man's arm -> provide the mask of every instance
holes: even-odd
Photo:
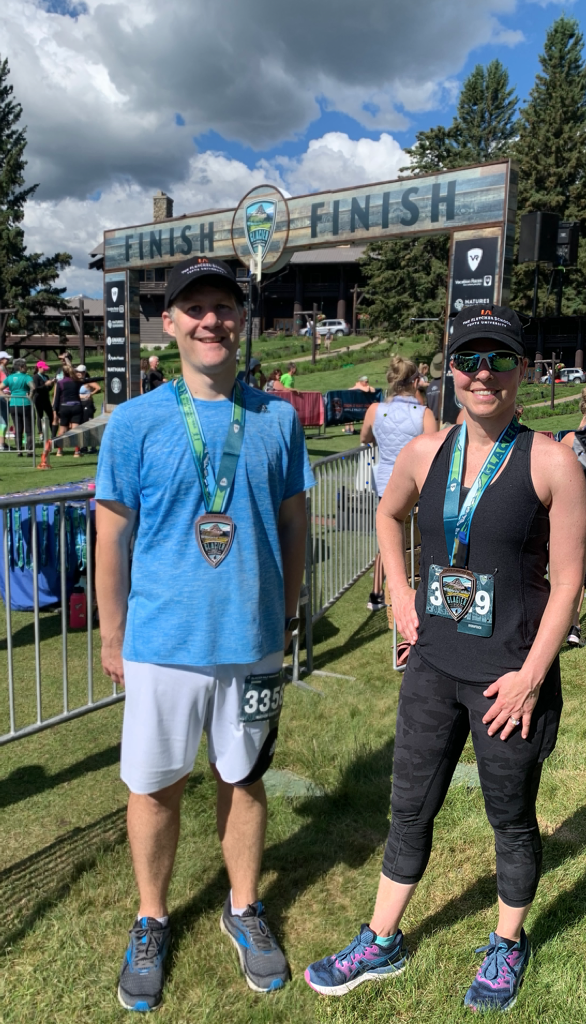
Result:
[[[130,585],[130,545],[137,513],[119,502],[97,500],[96,505],[96,526],[97,532],[96,555],[96,592],[100,621],[102,667],[115,683],[124,685],[122,650],[127,612],[127,604]]]
[[[306,495],[304,490],[283,501],[279,510],[278,530],[283,566],[285,606],[285,618],[296,616],[299,595],[305,566],[305,554],[307,523],[306,510]],[[292,634],[286,633],[284,647],[287,651]]]

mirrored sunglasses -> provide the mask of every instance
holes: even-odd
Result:
[[[482,362],[486,360],[490,371],[501,372],[511,371],[518,366],[521,357],[509,350],[504,351],[486,352],[479,353],[475,352],[457,352],[451,357],[454,367],[460,371],[466,373],[473,373],[479,370]]]

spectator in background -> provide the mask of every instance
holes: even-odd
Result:
[[[437,431],[437,425],[433,412],[417,402],[416,394],[419,378],[415,363],[398,355],[391,357],[387,378],[390,396],[385,402],[375,403],[367,409],[360,436],[361,444],[376,442],[379,449],[379,462],[375,469],[375,479],[377,494],[380,500],[389,481],[398,454],[409,441],[423,433],[431,433]],[[375,561],[373,589],[366,607],[370,610],[377,611],[385,607],[385,597],[383,592],[384,572],[381,556],[377,554]]]
[[[38,421],[38,428],[42,438],[43,425],[43,416],[46,415],[51,426],[53,419],[53,410],[49,393],[55,383],[55,378],[50,379],[49,366],[46,362],[41,360],[37,362],[33,376],[34,388],[33,401]]]
[[[366,393],[374,393],[376,389],[369,384],[369,380],[368,376],[361,376],[354,386],[348,390],[359,390]]]
[[[244,380],[250,386],[259,389],[264,389],[267,382],[267,379],[261,369],[261,362],[258,358],[254,357],[250,360],[248,375],[245,370],[238,372],[238,379]]]
[[[329,353],[331,345],[334,336],[330,327],[325,334],[324,343],[325,351]]]
[[[420,363],[418,367],[419,377],[419,387],[427,386],[429,382],[428,378],[429,370],[429,365],[426,363]]]
[[[27,455],[32,456],[34,432],[31,397],[34,391],[34,384],[33,379],[27,372],[26,360],[19,358],[13,361],[13,372],[6,376],[1,386],[5,394],[10,393],[10,412],[14,427],[17,450],[20,458],[23,453],[23,434],[26,434],[26,441]]]
[[[571,448],[576,455],[584,472],[586,473],[586,387],[581,391],[580,402],[581,421],[577,429],[569,432],[562,438],[561,443]],[[584,597],[584,585],[577,604],[570,630],[567,639],[569,645],[580,648],[584,643],[581,635],[580,614]],[[586,577],[584,583],[586,584]]]
[[[294,377],[297,371],[297,366],[293,363],[289,363],[288,367],[287,372],[282,375],[280,379],[280,383],[286,388],[292,389],[294,385]]]
[[[278,393],[276,392],[287,390],[281,383],[282,372],[280,368],[275,368],[269,373],[269,377],[265,386],[264,389],[267,393],[273,392]]]
[[[148,390],[151,391],[159,387],[167,381],[160,369],[159,368],[159,357],[154,355],[148,358],[149,370],[147,375],[148,385]]]
[[[58,354],[58,358],[60,362],[61,366],[60,370],[56,374],[55,379],[58,380],[62,379],[64,375],[64,366],[72,367],[72,353],[68,350],[61,349]]]
[[[441,392],[441,381],[443,370],[443,355],[441,352],[434,355],[430,365],[429,372],[431,380],[427,387],[426,398],[428,407],[432,412],[439,425],[440,411],[439,405]]]
[[[82,373],[64,364],[63,377],[57,381],[53,407],[59,421],[59,428],[56,437],[60,437],[72,428],[80,426],[83,421],[83,407],[80,393],[83,386],[89,387],[92,392],[101,390],[97,385],[84,380]],[[73,457],[81,457],[80,446],[76,444]],[[62,449],[58,448],[56,452],[57,457],[63,456]]]
[[[1,392],[2,385],[7,376],[7,365],[10,359],[9,353],[2,351],[0,353],[0,451],[8,451],[9,449],[5,439],[6,432],[9,421],[9,407],[8,400]]]
[[[89,422],[96,415],[96,410],[93,398],[95,394],[99,393],[101,389],[95,378],[90,378],[89,374],[85,365],[81,364],[77,366],[76,371],[82,383],[79,394],[82,406],[82,423]]]
[[[146,394],[149,390],[148,380],[149,362],[147,358],[141,358],[140,363],[141,394]]]

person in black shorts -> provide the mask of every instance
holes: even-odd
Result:
[[[398,628],[411,647],[400,693],[395,744],[391,823],[373,918],[344,951],[312,964],[306,971],[306,981],[321,994],[341,995],[365,981],[393,977],[407,965],[399,923],[431,855],[434,818],[440,810],[468,735],[472,736],[487,815],[494,830],[499,916],[475,979],[464,998],[465,1005],[476,1010],[507,1010],[514,1004],[531,950],[523,927],[540,878],[542,849],[535,808],[543,761],[554,749],[562,706],[558,652],[565,639],[582,583],[586,541],[586,483],[577,459],[567,448],[518,424],[514,414],[518,387],[527,366],[522,325],[512,309],[470,307],[454,318],[448,353],[458,400],[465,410],[464,424],[436,434],[422,434],[402,449],[379,507],[377,521],[380,545]],[[408,584],[404,553],[404,520],[418,500],[421,538],[421,584],[416,593]]]
[[[84,375],[75,370],[64,362],[63,369],[63,377],[56,384],[53,408],[59,420],[58,438],[74,427],[79,426],[84,421],[82,401],[80,395],[81,387],[91,387],[93,383],[91,378],[84,379]],[[80,447],[75,445],[74,457],[80,457]],[[62,456],[62,449],[57,447],[56,456]]]

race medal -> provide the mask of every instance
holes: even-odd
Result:
[[[457,632],[484,637],[491,637],[493,630],[494,576],[490,574],[479,574],[460,569],[446,568],[432,564],[429,568],[426,604],[425,613],[457,621]]]
[[[232,416],[217,475],[213,472],[206,443],[194,403],[182,377],[175,384],[176,395],[200,484],[206,513],[198,518],[195,523],[196,540],[203,557],[212,568],[217,568],[229,553],[235,534],[235,524],[231,517],[224,513],[230,497],[244,437],[245,415],[244,397],[239,382],[235,381],[232,405]],[[212,490],[208,485],[208,474],[213,481]]]
[[[442,600],[445,607],[453,619],[458,622],[463,618],[472,606],[476,591],[476,580],[474,574],[464,569],[442,569],[439,576],[439,587]]]
[[[195,525],[196,539],[201,553],[210,566],[214,568],[218,567],[228,554],[234,538],[235,530],[235,524],[229,516],[217,513],[211,513],[200,516],[196,521]]]

